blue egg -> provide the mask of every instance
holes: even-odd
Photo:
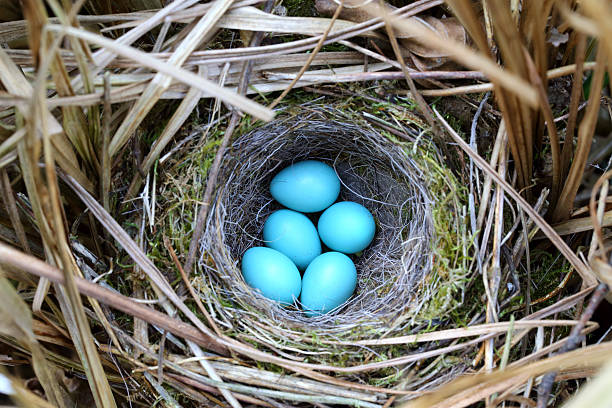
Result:
[[[310,264],[306,270],[302,282],[302,289],[300,301],[305,311],[308,316],[315,316],[327,313],[347,301],[353,293],[356,287],[357,279],[357,275],[355,266],[351,259],[346,255],[338,252],[327,252],[315,258]]]
[[[263,236],[266,246],[274,249],[282,253],[291,259],[300,270],[304,270],[313,259],[321,254],[321,245],[317,230],[312,222],[305,215],[295,211],[283,209],[272,213],[265,222],[263,232]]]
[[[301,290],[301,276],[296,266],[287,256],[273,249],[265,247],[254,247],[247,250],[243,256],[242,261],[242,273],[246,283],[250,286],[258,290],[266,297],[272,300],[285,304],[291,304],[299,297]]]
[[[323,162],[311,160],[308,160],[296,163],[280,171],[272,180],[270,186],[271,195],[280,203],[286,207],[296,211],[308,213],[319,212],[330,206],[338,197],[340,190],[340,181],[333,168]]]
[[[319,235],[324,244],[334,251],[351,254],[361,251],[367,247],[373,239],[375,232],[375,222],[371,213],[363,206],[357,203],[348,201],[344,201],[333,205],[323,212],[318,221],[318,229]]]

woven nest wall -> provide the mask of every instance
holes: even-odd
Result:
[[[407,349],[423,351],[434,348],[435,344],[373,346],[364,344],[373,339],[395,337],[453,325],[445,316],[460,305],[468,272],[465,257],[469,240],[465,233],[465,222],[460,216],[460,189],[431,146],[392,138],[353,116],[333,109],[317,107],[294,116],[282,115],[272,123],[257,128],[236,138],[224,160],[216,194],[201,244],[198,275],[193,281],[218,324],[227,334],[283,356],[337,366],[357,366],[365,362],[385,361],[405,354]],[[333,312],[317,317],[307,317],[298,306],[284,307],[264,297],[245,283],[240,270],[240,258],[249,247],[262,246],[262,229],[267,216],[281,207],[269,194],[269,182],[277,172],[294,162],[305,159],[317,159],[330,164],[336,171],[342,183],[340,200],[356,201],[368,208],[376,219],[376,233],[373,243],[358,256],[352,256],[358,272],[357,290],[349,301]],[[377,384],[396,383],[414,364],[395,367],[391,361],[375,373],[370,370],[364,381]],[[436,378],[411,378],[414,382],[430,388],[463,369],[464,365],[456,364],[428,371]]]
[[[262,127],[239,138],[234,144],[224,166],[226,170],[220,180],[221,186],[208,225],[207,233],[202,245],[203,252],[211,255],[217,268],[208,270],[222,297],[235,300],[242,308],[235,311],[238,317],[242,309],[259,311],[266,318],[291,327],[317,328],[323,330],[332,330],[345,326],[365,325],[377,327],[406,313],[418,312],[418,293],[424,278],[431,270],[431,255],[430,248],[433,231],[431,200],[426,190],[423,175],[414,162],[404,154],[402,148],[386,140],[377,133],[363,129],[357,125],[329,120],[311,114],[291,118]],[[272,212],[283,207],[273,200],[269,192],[270,180],[279,170],[295,162],[307,159],[316,159],[326,162],[336,170],[343,186],[339,201],[349,200],[359,202],[371,211],[377,223],[377,231],[373,243],[359,256],[352,256],[358,271],[358,283],[355,295],[339,310],[314,318],[308,317],[298,309],[283,307],[255,292],[244,283],[238,263],[243,253],[252,246],[265,246],[262,237],[263,223]]]

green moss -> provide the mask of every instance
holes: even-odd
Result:
[[[452,172],[441,164],[442,160],[438,157],[433,145],[422,143],[406,150],[412,154],[424,173],[428,175],[428,189],[432,199],[432,212],[435,235],[431,248],[433,255],[433,271],[427,279],[433,286],[432,295],[426,306],[418,317],[424,320],[441,320],[450,312],[462,306],[463,293],[470,278],[470,261],[469,250],[472,246],[471,235],[468,231],[465,203],[467,203],[467,191],[458,181]],[[464,313],[454,314],[455,319]]]
[[[287,9],[287,16],[306,17],[313,17],[318,16],[315,6],[315,0],[283,0],[281,4]]]

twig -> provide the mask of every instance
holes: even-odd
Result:
[[[164,234],[163,239],[164,243],[171,257],[180,273],[182,278],[190,293],[197,305],[200,311],[205,317],[210,325],[213,329],[217,335],[222,335],[218,327],[202,303],[199,296],[195,293],[194,289],[189,280],[187,275],[184,270],[168,238]]]
[[[482,93],[494,90],[494,87],[492,83],[482,83],[484,84],[469,85],[443,89],[421,90],[422,95],[436,97],[457,95],[473,93]],[[552,79],[572,74],[576,71],[576,64],[572,64],[562,67],[552,69],[547,72],[547,78]],[[596,66],[596,62],[589,62],[584,64],[583,69],[585,70],[593,70]]]
[[[554,119],[554,122],[557,123],[563,121],[567,119],[569,124],[570,113],[566,113],[566,114],[560,116]],[[578,112],[582,110],[587,106],[588,102],[582,102],[577,108],[577,112]],[[566,133],[568,128],[566,126]],[[564,142],[564,147],[565,145],[565,140]],[[569,141],[568,139],[568,143],[570,144]]]
[[[397,397],[397,395],[393,395],[388,399],[382,407],[383,408],[387,408],[391,407],[391,406]]]
[[[162,336],[159,343],[158,360],[158,368],[157,372],[158,382],[161,384],[163,381],[163,371],[164,351],[167,334],[167,330],[163,330]]]
[[[262,71],[262,75],[271,80],[291,80],[302,79],[305,81],[316,81],[320,82],[324,81],[343,82],[368,81],[391,80],[397,80],[406,78],[404,72],[399,71],[369,72],[364,72],[340,74],[329,75],[317,74],[317,71],[310,71],[302,74],[298,73],[268,71]],[[442,79],[449,80],[474,79],[476,80],[484,78],[483,73],[476,71],[428,71],[422,72],[418,71],[408,70],[409,74],[412,79]]]
[[[496,187],[495,200],[495,206],[493,207],[495,220],[494,224],[493,247],[493,257],[490,266],[483,271],[483,279],[487,289],[487,323],[492,322],[497,322],[499,319],[498,296],[501,277],[501,245],[503,229],[503,213],[504,191],[499,184]],[[494,362],[493,354],[494,350],[494,342],[492,339],[485,342],[485,366],[487,370],[492,370]],[[506,176],[506,167],[508,159],[508,152],[505,146],[502,146],[498,164],[498,174],[504,181]],[[487,407],[491,400],[487,397]]]
[[[111,307],[148,322],[179,336],[193,341],[219,354],[227,355],[227,349],[216,340],[184,322],[174,319],[151,308],[135,302],[130,298],[90,282],[75,275],[74,280],[79,293],[95,299]],[[56,268],[38,259],[14,249],[3,243],[0,243],[0,262],[11,266],[56,283],[64,284],[65,280],[63,274]]]
[[[299,72],[292,81],[286,88],[272,103],[268,108],[272,109],[280,103],[285,96],[286,96],[308,68],[324,44],[330,31],[341,12],[343,8],[344,0],[340,0],[340,3],[335,12],[331,20],[329,25],[319,40],[316,46],[306,62],[302,67]]]
[[[586,309],[581,316],[577,324],[572,329],[566,343],[560,349],[558,354],[562,354],[573,350],[577,348],[582,339],[581,331],[583,330],[586,323],[591,318],[597,307],[609,290],[608,286],[602,283],[598,285],[593,294]],[[537,408],[545,408],[547,405],[557,372],[550,372],[544,376],[538,390],[538,395]]]
[[[570,278],[573,274],[574,270],[572,268],[566,275],[556,288],[554,288],[551,292],[544,296],[532,301],[528,303],[528,307],[530,307],[548,300],[560,293],[565,287],[569,281]]]

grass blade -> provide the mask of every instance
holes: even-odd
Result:
[[[553,222],[559,222],[565,220],[569,217],[585,168],[586,163],[591,147],[601,100],[600,95],[602,90],[606,64],[605,59],[607,53],[601,44],[598,48],[597,59],[598,64],[594,72],[589,99],[584,118],[581,123],[578,130],[578,139],[576,151],[569,171],[567,179],[561,192],[557,204],[552,213],[552,218]]]
[[[131,136],[164,92],[171,84],[172,77],[159,72],[153,79],[143,93],[141,97],[130,110],[113,137],[109,146],[109,153],[112,157],[119,151]],[[234,0],[215,0],[211,9],[193,28],[182,42],[174,51],[167,64],[174,67],[180,67],[200,43],[205,36],[213,29],[215,24],[218,20],[229,8]]]
[[[63,407],[69,406],[65,396],[58,381],[58,377],[54,375],[51,367],[45,358],[42,347],[37,340],[32,327],[32,315],[24,301],[4,275],[4,271],[0,268],[0,298],[2,298],[2,302],[0,302],[0,332],[6,335],[13,337],[31,351],[33,367],[38,380],[43,388],[48,399],[54,406]]]

